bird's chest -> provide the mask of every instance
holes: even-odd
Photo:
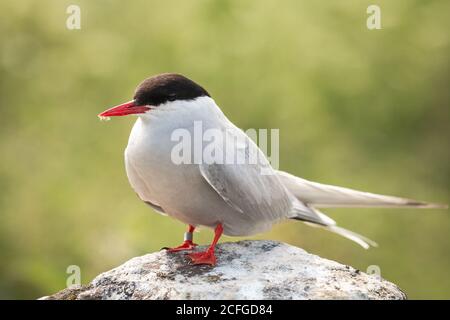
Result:
[[[189,187],[203,182],[197,166],[193,164],[180,164],[174,157],[178,142],[173,140],[169,129],[156,127],[152,128],[143,128],[142,123],[137,122],[134,127],[131,133],[128,145],[125,152],[125,159],[127,174],[130,183],[133,188],[143,200],[150,201],[166,208],[177,202],[178,198],[190,193]]]
[[[138,121],[133,128],[129,140],[125,153],[125,160],[128,178],[134,189],[139,193],[145,192],[141,189],[150,189],[153,193],[157,186],[161,186],[168,177],[167,175],[170,171],[172,166],[171,155],[172,144],[170,141],[170,136],[160,130],[146,128]]]

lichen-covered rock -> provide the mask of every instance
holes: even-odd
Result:
[[[366,274],[351,267],[310,254],[302,249],[274,241],[241,241],[232,243],[223,243],[217,246],[218,263],[215,267],[192,265],[182,252],[174,254],[162,251],[134,258],[114,269],[99,275],[87,286],[66,289],[42,299],[220,299],[406,299],[405,294],[395,285],[376,276]],[[200,246],[197,250],[205,249]]]

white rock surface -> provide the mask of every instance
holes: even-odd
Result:
[[[87,286],[66,289],[42,299],[210,299],[406,299],[406,295],[395,285],[376,276],[366,274],[351,267],[310,254],[302,249],[274,241],[242,241],[231,243],[223,243],[218,245],[216,253],[219,262],[215,267],[191,265],[182,252],[173,254],[162,251],[134,258],[114,269],[99,275]],[[196,250],[205,249],[201,247]]]

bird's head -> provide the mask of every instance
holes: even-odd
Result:
[[[171,73],[165,73],[145,79],[136,89],[133,100],[116,106],[106,110],[98,115],[101,118],[116,116],[123,116],[133,114],[139,115],[147,112],[169,102],[181,100],[192,100],[204,96],[210,96],[204,88],[182,75]]]

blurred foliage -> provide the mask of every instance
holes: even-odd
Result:
[[[185,225],[157,214],[136,198],[128,183],[123,166],[123,153],[134,117],[122,118],[106,123],[99,122],[96,115],[108,107],[130,99],[135,86],[144,78],[162,72],[178,72],[188,76],[206,87],[231,120],[243,128],[280,128],[280,168],[309,179],[371,191],[445,203],[449,202],[450,161],[449,144],[449,1],[376,1],[382,8],[382,30],[369,31],[366,27],[366,7],[375,1],[356,0],[334,1],[240,1],[236,0],[152,1],[0,1],[0,298],[35,298],[65,288],[67,265],[80,265],[84,284],[96,275],[134,256],[179,244]],[[288,242],[312,252],[366,270],[371,264],[380,266],[383,277],[397,283],[412,298],[450,298],[448,275],[450,268],[450,218],[447,210],[331,209],[326,211],[343,226],[361,233],[379,242],[379,248],[366,251],[338,236],[291,221],[275,226],[271,232],[257,237]],[[66,7],[71,4],[81,5],[81,30],[66,30]],[[209,243],[212,233],[204,231],[197,235],[199,243]]]

